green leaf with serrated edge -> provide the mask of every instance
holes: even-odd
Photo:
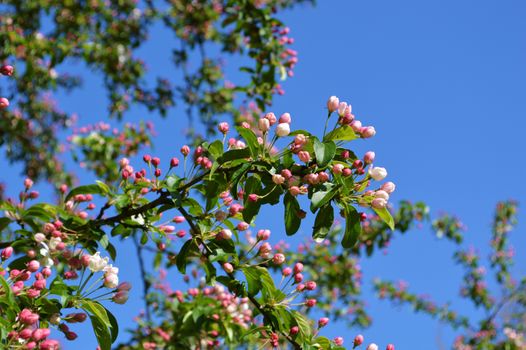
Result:
[[[237,127],[236,129],[241,137],[245,140],[248,147],[252,156],[254,159],[258,157],[259,151],[259,144],[257,138],[257,137],[251,129],[247,129],[242,127]]]
[[[346,223],[345,227],[344,236],[341,243],[344,248],[351,248],[355,246],[358,241],[360,234],[361,236],[362,229],[360,221],[360,215],[354,207],[346,204],[345,209]]]
[[[95,184],[91,185],[80,186],[75,188],[71,190],[65,198],[65,202],[69,200],[76,195],[81,194],[103,194],[103,191],[99,185]]]
[[[389,226],[391,230],[394,230],[395,228],[395,223],[393,218],[391,214],[387,208],[383,208],[379,209],[373,207],[373,209],[382,220]]]
[[[262,287],[262,282],[260,276],[261,276],[261,272],[255,267],[250,266],[248,267],[244,267],[241,269],[243,272],[245,276],[248,286],[247,291],[249,296],[254,296],[258,294]]]
[[[354,131],[350,126],[345,125],[343,126],[335,129],[329,133],[324,137],[324,141],[350,141],[358,138],[358,137]]]
[[[331,204],[328,204],[319,209],[314,224],[312,237],[315,241],[323,240],[327,235],[330,231],[334,220],[334,210]]]
[[[316,160],[318,167],[325,167],[334,157],[336,153],[336,144],[332,141],[327,141],[322,143],[316,138],[314,138],[313,144],[315,156],[316,156]]]
[[[298,203],[297,199],[288,192],[284,196],[284,217],[286,233],[288,236],[295,234],[298,230],[301,224],[301,220],[298,216],[300,209],[299,203]]]

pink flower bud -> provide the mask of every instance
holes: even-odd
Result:
[[[325,317],[323,317],[318,320],[318,327],[320,328],[326,326],[329,322],[329,318]]]
[[[389,199],[389,195],[386,191],[382,190],[377,190],[379,191],[374,192],[374,197],[377,198],[382,198],[387,201]]]
[[[290,127],[288,123],[279,123],[276,129],[276,135],[279,137],[284,137],[290,134]]]
[[[9,106],[9,104],[10,104],[8,99],[4,97],[0,97],[0,108],[5,108]]]
[[[9,65],[4,65],[0,67],[0,74],[7,76],[11,76],[12,75],[14,70],[13,66]]]
[[[394,183],[392,182],[386,182],[381,186],[381,190],[382,190],[390,194],[395,191],[396,187]]]
[[[276,265],[280,265],[284,263],[285,261],[285,256],[283,254],[279,253],[278,253],[274,255],[273,259],[273,263]]]
[[[335,174],[341,174],[344,168],[344,165],[342,164],[336,163],[338,164],[334,164],[332,168],[332,172]]]
[[[122,158],[119,162],[120,167],[123,168],[124,168],[129,165],[129,159],[125,158]]]
[[[367,350],[378,350],[378,346],[376,344],[372,343],[371,344],[370,343],[366,349]]]
[[[2,260],[6,260],[8,259],[12,256],[13,252],[13,248],[9,246],[2,250],[1,254],[0,255]]]
[[[174,217],[172,221],[179,224],[180,223],[186,222],[185,221],[185,220],[184,216],[177,216],[175,217]]]
[[[362,344],[364,340],[364,339],[363,335],[360,334],[356,336],[354,340],[354,346],[358,346]]]
[[[304,145],[307,141],[307,136],[306,136],[302,134],[299,134],[294,137],[294,143],[297,145]]]
[[[299,283],[303,281],[304,276],[300,273],[295,273],[294,277],[294,281],[297,283]]]
[[[52,272],[50,268],[48,267],[44,267],[41,272],[44,277],[46,278],[50,277]]]
[[[369,174],[374,180],[379,181],[383,180],[387,175],[387,172],[385,168],[379,167],[374,167],[369,169]]]
[[[307,281],[305,285],[307,290],[311,290],[311,291],[315,289],[316,289],[317,285],[316,286],[316,282],[312,281]]]
[[[149,164],[151,161],[151,156],[149,155],[145,155],[144,154],[143,159],[144,162]]]
[[[33,332],[31,328],[26,328],[22,330],[18,333],[19,337],[23,339],[27,339],[31,338]]]
[[[74,332],[70,331],[65,334],[66,339],[70,340],[70,341],[74,340],[79,336]]]
[[[286,179],[290,179],[292,176],[292,174],[290,170],[288,169],[284,169],[281,171],[281,175]]]
[[[181,150],[180,150],[184,157],[188,156],[189,152],[190,154],[190,150],[189,146],[185,145],[183,146],[182,146]]]
[[[26,190],[30,189],[33,185],[33,181],[31,179],[27,178],[24,181],[24,186]]]
[[[388,344],[386,348],[386,350],[395,350],[395,348],[393,344]]]
[[[233,266],[229,263],[227,262],[222,265],[222,266],[225,272],[228,273],[232,273],[234,270]]]
[[[344,168],[342,172],[342,174],[344,177],[348,177],[348,176],[352,175],[352,170],[349,168]]]
[[[295,335],[299,333],[299,328],[298,326],[295,326],[291,327],[290,331],[290,335]]]
[[[318,174],[318,179],[320,183],[323,183],[328,181],[329,179],[329,175],[325,172],[321,172],[319,173]]]
[[[272,248],[271,246],[267,241],[260,246],[258,253],[259,255],[260,256],[264,258],[268,258],[272,250]]]
[[[269,120],[265,118],[260,118],[258,122],[258,127],[260,131],[264,133],[268,131],[270,128],[270,124]]]
[[[306,163],[310,162],[311,158],[309,152],[305,151],[300,151],[298,154],[299,159],[304,162]]]
[[[128,300],[129,294],[128,296],[128,291],[119,291],[113,295],[112,300],[114,302],[118,304],[124,304]]]
[[[361,134],[363,138],[369,138],[375,136],[376,132],[374,127],[370,126],[366,127],[365,127],[361,130]]]
[[[59,350],[60,344],[57,340],[48,339],[46,340],[40,344],[40,350]]]
[[[290,124],[291,122],[291,117],[289,113],[285,113],[283,114],[282,114],[279,120],[279,123],[283,123]]]
[[[42,340],[46,338],[50,335],[50,330],[47,328],[38,328],[33,331],[32,336],[33,340],[38,341]]]
[[[364,160],[365,164],[369,164],[373,163],[373,162],[375,158],[375,152],[371,151],[367,151],[364,156]]]
[[[292,273],[292,269],[289,267],[285,267],[282,271],[282,275],[286,277],[286,276],[290,276]]]
[[[316,299],[308,299],[305,301],[305,305],[308,307],[314,307],[316,305],[317,301]]]
[[[239,222],[237,226],[237,229],[240,231],[244,231],[248,229],[249,228],[249,224],[245,222]]]
[[[175,157],[173,157],[170,161],[170,166],[171,168],[176,167],[179,165],[179,159],[178,159]]]
[[[24,309],[20,312],[19,317],[20,321],[24,324],[28,325],[32,325],[36,323],[39,319],[39,315],[37,314],[32,313],[29,309]]]
[[[229,130],[229,124],[226,122],[222,122],[218,124],[218,129],[221,133],[226,134]]]
[[[361,121],[358,120],[354,120],[350,125],[352,129],[356,132],[360,132],[361,128],[362,128],[362,124]]]
[[[337,96],[331,96],[327,102],[327,107],[330,113],[331,113],[337,110],[339,106],[340,102]]]
[[[36,272],[40,268],[40,264],[39,262],[35,260],[32,260],[26,264],[27,268],[30,272]]]
[[[131,290],[132,286],[129,282],[122,282],[118,285],[117,290],[120,291],[127,291]]]
[[[299,262],[294,265],[294,273],[299,273],[303,271],[304,267],[305,266],[301,263]]]
[[[218,235],[218,238],[223,239],[231,239],[232,235],[232,232],[228,229],[224,229],[220,231]]]
[[[276,123],[277,119],[274,113],[270,112],[263,117],[269,121],[270,126],[274,125]]]
[[[376,198],[372,200],[371,205],[373,208],[378,209],[382,209],[386,207],[387,206],[387,202],[385,199],[381,198]]]
[[[274,174],[272,177],[272,181],[277,185],[280,185],[284,183],[285,182],[285,178],[282,176],[278,174]]]
[[[335,345],[340,346],[342,346],[344,342],[344,339],[341,337],[337,337],[333,340],[335,344]]]
[[[299,187],[297,186],[291,186],[289,189],[289,193],[293,196],[297,196],[297,195],[301,194],[301,191]]]
[[[257,239],[260,240],[268,240],[271,234],[271,231],[267,229],[265,230],[262,229],[258,231],[257,235]]]
[[[248,200],[251,202],[257,202],[259,200],[259,196],[256,194],[251,194],[248,196]]]

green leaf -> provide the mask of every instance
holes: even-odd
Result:
[[[249,296],[254,296],[258,294],[262,287],[262,282],[260,276],[261,276],[261,272],[255,267],[251,266],[247,267],[243,267],[242,270],[244,274],[247,281],[248,286],[247,291]]]
[[[325,167],[334,157],[336,153],[336,144],[332,141],[327,141],[322,143],[316,138],[314,138],[314,150],[318,166],[319,167]]]
[[[176,264],[178,268],[178,269],[182,274],[186,273],[186,267],[188,259],[188,256],[191,252],[196,246],[194,240],[190,239],[184,243],[179,252],[176,259]]]
[[[223,154],[223,155],[218,158],[218,162],[219,164],[223,164],[230,161],[241,159],[245,159],[250,157],[251,153],[249,148],[245,148],[241,149],[236,149],[230,150],[224,153]]]
[[[110,327],[111,325],[106,309],[99,303],[95,301],[85,299],[81,301],[81,306],[84,310],[100,319],[106,327]]]
[[[373,208],[373,209],[384,222],[389,226],[391,230],[394,230],[395,229],[395,225],[394,220],[391,214],[387,208],[377,209],[378,208]]]
[[[10,219],[6,217],[2,217],[1,219],[0,217],[0,232],[4,230],[11,222],[11,219]]]
[[[236,129],[241,137],[245,140],[248,147],[253,158],[256,159],[259,153],[259,144],[257,138],[257,137],[251,129],[247,129],[242,127],[237,127]]]
[[[360,215],[353,206],[347,205],[346,204],[345,209],[346,222],[344,236],[341,243],[344,248],[351,248],[355,246],[362,231],[360,220]]]
[[[299,331],[298,336],[299,336],[301,340],[305,340],[309,338],[311,335],[311,327],[308,321],[302,314],[295,310],[291,310],[292,315],[299,329]]]
[[[314,223],[313,232],[312,236],[315,241],[319,241],[324,239],[330,231],[334,220],[334,210],[331,204],[327,204],[319,210]]]
[[[110,322],[110,326],[111,338],[112,343],[115,342],[118,336],[119,330],[118,322],[114,315],[107,309],[106,310]]]
[[[298,216],[300,209],[299,203],[298,203],[297,199],[288,192],[285,193],[284,200],[284,217],[286,232],[288,236],[295,234],[298,230],[301,224],[301,220]]]
[[[332,183],[326,183],[323,188],[313,193],[311,200],[311,211],[314,212],[319,208],[323,206],[329,202],[337,193],[338,187],[333,185]]]
[[[80,186],[75,188],[69,192],[65,199],[66,202],[76,195],[81,194],[103,194],[104,192],[102,188],[97,184],[92,184],[94,185],[90,185]]]
[[[112,342],[110,333],[107,326],[97,316],[89,314],[93,329],[101,350],[111,350],[111,346]]]
[[[216,161],[223,153],[223,144],[220,140],[216,140],[209,145],[208,150],[209,152]]]
[[[102,193],[102,194],[107,195],[111,193],[111,190],[109,186],[103,182],[98,180],[96,182],[100,189],[101,189]]]
[[[344,141],[350,141],[358,138],[351,126],[344,125],[335,129],[329,133],[324,137],[324,141],[339,141],[337,140]]]

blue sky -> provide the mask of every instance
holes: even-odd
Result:
[[[378,1],[322,0],[316,7],[302,6],[284,15],[283,19],[291,28],[299,58],[294,77],[283,84],[287,95],[277,98],[272,109],[276,114],[290,111],[295,129],[323,130],[325,101],[331,94],[351,103],[356,116],[366,124],[375,126],[377,134],[373,139],[355,142],[357,154],[373,149],[377,156],[376,165],[387,167],[390,179],[398,185],[393,201],[404,199],[423,200],[430,206],[433,214],[445,211],[457,214],[467,226],[466,245],[474,244],[483,255],[487,255],[491,220],[495,203],[499,200],[513,198],[523,202],[526,197],[524,152],[526,148],[526,125],[524,107],[526,99],[526,3],[517,0],[499,1],[448,0],[434,1]],[[394,308],[373,298],[370,282],[375,276],[407,280],[412,291],[431,294],[440,304],[449,301],[465,314],[475,316],[480,314],[457,296],[462,270],[452,264],[452,244],[434,238],[426,226],[395,239],[387,255],[378,254],[372,259],[363,262],[366,293],[374,323],[371,328],[363,331],[346,329],[343,325],[333,325],[326,334],[330,336],[343,335],[348,346],[356,333],[363,332],[367,341],[375,341],[382,349],[391,341],[399,349],[449,349],[455,333],[425,316],[413,314],[408,308]],[[60,98],[64,110],[79,112],[82,125],[106,118],[104,97],[100,91],[100,78],[88,77],[84,89]],[[155,154],[167,159],[180,148],[181,125],[187,122],[178,110],[163,121],[154,116],[159,134],[156,140]],[[168,62],[165,40],[171,40],[171,36],[156,30],[142,53],[154,73],[159,73],[166,69]],[[111,307],[124,321],[123,328],[131,324],[130,319],[141,304],[137,265],[122,264],[122,278],[136,282],[135,294],[128,305]],[[526,218],[521,212],[519,226],[512,236],[517,254],[515,272],[526,273],[524,230]],[[269,222],[276,239],[282,234],[281,208],[275,208],[281,215],[262,217],[259,222]],[[95,349],[95,340],[83,333],[83,341],[74,345],[65,344],[65,349]],[[22,180],[12,172],[6,182],[14,194]],[[151,118],[144,110],[136,108],[129,117],[134,120]],[[303,235],[309,237],[308,225],[304,225]],[[121,251],[132,248],[131,244],[123,244]]]

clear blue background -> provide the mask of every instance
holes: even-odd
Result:
[[[493,1],[456,0],[426,1],[409,0],[377,1],[321,0],[316,7],[302,6],[284,15],[283,19],[291,28],[300,60],[293,78],[283,84],[287,95],[277,98],[272,109],[275,113],[291,112],[294,128],[322,131],[327,96],[335,95],[351,103],[359,120],[376,127],[377,135],[372,140],[354,142],[358,154],[374,149],[377,156],[376,165],[385,166],[397,187],[393,202],[403,199],[422,200],[429,204],[433,215],[445,211],[457,214],[468,227],[466,246],[473,245],[486,257],[494,205],[499,200],[514,198],[522,202],[526,197],[524,182],[526,177],[525,152],[526,51],[526,2],[517,0]],[[475,317],[481,314],[457,296],[462,271],[452,263],[452,244],[433,238],[428,226],[396,238],[387,255],[378,254],[362,263],[365,274],[364,288],[374,325],[368,330],[347,329],[342,325],[332,325],[325,333],[330,336],[344,335],[348,346],[356,333],[363,332],[367,342],[374,341],[383,349],[391,341],[400,349],[449,349],[456,333],[425,316],[413,314],[408,308],[392,308],[389,303],[374,300],[370,281],[377,276],[408,281],[411,291],[431,294],[438,303],[450,302],[463,313]],[[101,77],[86,75],[83,90],[59,98],[63,109],[80,114],[80,125],[107,119],[105,97],[100,88]],[[131,244],[125,243],[120,248],[117,264],[121,269],[121,278],[135,283],[132,297],[126,306],[111,305],[124,328],[133,326],[131,319],[142,306],[138,266],[128,257],[135,254]],[[153,116],[158,132],[153,153],[166,160],[179,152],[186,120],[182,111],[174,110],[165,121]],[[170,73],[167,44],[173,37],[157,27],[141,53],[154,74]],[[513,234],[517,264],[514,270],[522,276],[525,272],[525,214],[519,214],[522,222]],[[14,195],[21,186],[20,167],[1,162],[9,192]],[[270,223],[275,241],[282,236],[281,208],[274,208],[280,214],[263,216],[258,222]],[[95,349],[95,340],[86,331],[79,342],[63,344],[65,349]],[[132,111],[128,120],[151,119],[152,115],[139,108]],[[231,79],[236,81],[235,60],[229,68]],[[306,222],[300,235],[310,236]],[[82,180],[92,179],[89,174],[78,173]],[[44,194],[49,193],[45,186],[38,186]],[[75,66],[78,72],[87,73],[84,68]],[[120,339],[125,341],[126,335],[122,331]]]

